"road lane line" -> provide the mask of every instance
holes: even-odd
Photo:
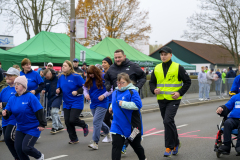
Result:
[[[141,137],[145,137],[153,135],[159,133],[164,132],[164,130],[160,130],[162,131],[159,131],[147,134],[146,134]],[[185,124],[181,125],[176,127],[177,128],[179,128],[187,126],[189,124]]]
[[[57,156],[50,158],[44,160],[53,160],[61,158],[68,156],[69,155],[59,155],[61,156]]]

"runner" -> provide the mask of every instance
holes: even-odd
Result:
[[[84,137],[85,137],[89,134],[88,126],[84,121],[79,119],[79,117],[82,111],[84,106],[83,99],[83,88],[82,88],[85,82],[81,76],[74,71],[72,63],[70,61],[66,60],[63,64],[62,69],[62,73],[58,81],[56,93],[58,94],[63,93],[63,101],[64,116],[65,122],[69,136],[70,140],[69,144],[74,144],[79,143],[79,141],[76,133],[75,126],[78,126],[83,128],[84,133]]]
[[[35,148],[34,147],[35,144],[39,137],[41,133],[44,129],[47,124],[43,114],[43,108],[38,100],[34,95],[27,91],[27,84],[28,82],[25,76],[19,76],[14,80],[15,89],[17,93],[9,99],[9,100],[6,107],[2,112],[3,118],[8,119],[12,114],[15,116],[17,124],[17,128],[15,138],[15,148],[17,153],[20,160],[30,160],[29,156],[33,157],[36,159],[42,160],[44,159],[44,155]]]
[[[45,84],[45,90],[42,91],[44,95],[44,93],[48,93],[47,95],[48,101],[47,105],[51,110],[52,124],[52,128],[50,132],[50,133],[55,134],[58,132],[65,130],[60,120],[59,113],[60,106],[62,102],[62,93],[56,95],[56,91],[58,80],[58,76],[57,78],[56,73],[54,70],[50,69],[47,69],[43,71],[43,74],[45,77],[46,78],[44,82]]]
[[[93,119],[93,128],[92,143],[87,146],[95,150],[99,149],[98,148],[98,144],[100,137],[100,130],[101,130],[105,133],[106,137],[104,138],[102,142],[104,142],[108,143],[112,141],[111,136],[109,132],[109,128],[103,121],[105,115],[108,107],[108,103],[107,98],[113,92],[107,92],[105,87],[104,84],[104,79],[103,81],[104,74],[97,67],[92,65],[91,67],[90,65],[87,71],[87,79],[84,86],[84,95],[87,100],[91,100],[90,108],[92,112],[94,118]]]
[[[43,89],[44,87],[44,83],[40,75],[35,71],[31,69],[31,61],[29,59],[25,58],[24,58],[21,63],[21,65],[23,69],[20,73],[21,76],[23,76],[23,75],[27,78],[28,82],[27,90],[31,92],[33,94],[38,98],[39,101],[40,99],[40,93]]]
[[[14,81],[19,75],[20,77],[20,72],[16,69],[12,67],[10,67],[7,72],[4,73],[5,76],[6,74],[6,81],[9,86],[3,89],[1,93],[0,94],[0,109],[6,110],[5,109],[5,108],[10,98],[16,94],[16,91],[14,85]],[[16,127],[16,120],[14,116],[15,115],[11,115],[8,120],[2,119],[2,123],[4,140],[13,157],[18,160],[19,158],[16,151],[14,147],[14,142]]]

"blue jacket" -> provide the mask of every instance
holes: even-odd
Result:
[[[236,93],[237,95],[240,91],[240,75],[238,75],[234,80],[230,91]]]
[[[218,76],[218,78],[222,78],[221,75],[221,73],[217,71],[216,73]]]
[[[113,119],[111,127],[111,133],[116,134],[122,135],[126,137],[126,138],[130,136],[132,131],[131,125],[134,127],[137,127],[140,131],[142,135],[143,133],[142,121],[140,109],[142,108],[142,104],[141,99],[138,92],[134,89],[128,88],[124,91],[120,91],[117,89],[113,92],[112,97],[112,109],[114,114],[113,115]],[[125,108],[118,105],[119,101],[130,102],[134,102],[136,107],[137,108],[133,110],[131,109],[125,109]],[[133,90],[133,94],[130,93],[129,89]],[[122,113],[121,109],[118,107],[120,107],[122,108],[123,112]],[[128,116],[128,121],[127,118],[126,119],[125,115]],[[126,114],[124,115],[124,114],[123,113],[124,112]],[[130,120],[131,124],[129,123]]]
[[[53,76],[51,80],[49,80],[45,79],[44,84],[45,82],[45,90],[47,94],[48,92],[47,96],[48,100],[47,106],[52,107],[60,108],[60,106],[62,102],[62,96],[63,96],[62,92],[58,95],[56,95],[56,91],[58,80],[58,78],[54,72],[53,75]]]
[[[230,112],[228,116],[228,118],[240,118],[240,94],[236,94],[238,95],[234,95],[225,105],[228,109]]]

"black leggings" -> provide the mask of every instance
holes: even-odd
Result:
[[[112,160],[120,160],[121,158],[121,151],[124,144],[125,138],[118,134],[112,134]],[[129,141],[129,143],[134,150],[137,155],[139,159],[140,160],[145,160],[146,158],[144,153],[144,149],[141,144],[141,134],[138,134],[133,141],[134,142]]]
[[[67,132],[68,130],[69,137],[71,141],[75,141],[79,139],[78,138],[76,132],[75,126],[78,126],[84,128],[86,127],[86,125],[85,121],[79,119],[80,113],[81,115],[82,110],[80,109],[70,108],[72,109],[64,109],[64,115],[65,123],[67,127]]]
[[[36,158],[34,159],[39,159],[41,157],[41,153],[35,148],[34,147],[35,144],[38,139],[38,137],[35,137],[31,135],[27,134],[24,133],[20,131],[16,131],[15,148],[18,155],[20,159],[21,160],[30,160],[29,156]]]
[[[111,128],[111,122],[112,114],[109,113],[109,108],[111,104],[112,103],[110,103],[107,111],[104,118],[103,122],[110,128]]]
[[[16,129],[16,126],[12,125],[8,125],[4,127],[3,126],[3,130],[4,140],[9,150],[14,158],[15,159],[19,160],[17,159],[19,159],[16,151],[14,147],[14,141]]]

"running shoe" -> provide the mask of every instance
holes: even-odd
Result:
[[[88,124],[86,124],[85,128],[83,128],[84,133],[84,137],[86,137],[89,133]]]
[[[174,148],[172,154],[173,155],[177,155],[181,146],[181,142],[179,142],[179,144],[175,147]]]
[[[64,131],[64,128],[60,128],[55,131],[57,132]]]
[[[92,140],[88,146],[90,148],[95,149],[93,150],[98,150],[98,144],[95,142],[93,141]]]
[[[80,142],[77,140],[72,141],[72,140],[68,143],[71,144],[76,144]]]
[[[122,154],[126,154],[126,144],[125,146],[124,144],[121,152]]]
[[[108,143],[112,142],[112,138],[110,132],[109,135],[108,133],[102,141],[104,143]]]
[[[164,157],[171,157],[172,153],[172,150],[170,148],[166,148],[166,150],[164,154]]]
[[[44,154],[41,154],[41,157],[38,159],[36,160],[44,160]]]
[[[50,133],[55,134],[57,133],[57,130],[54,128],[52,128],[50,132]]]

